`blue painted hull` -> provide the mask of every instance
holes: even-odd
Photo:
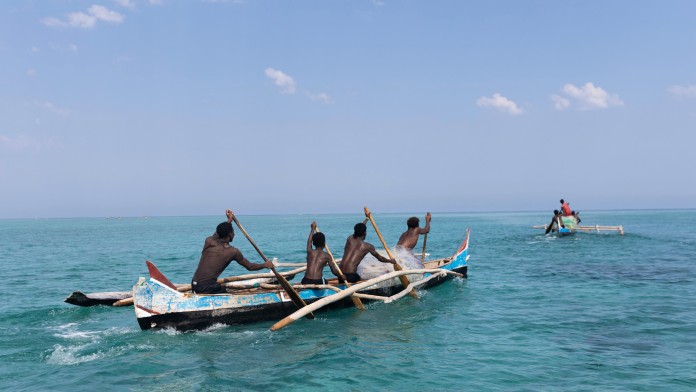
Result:
[[[228,294],[203,295],[199,294],[178,292],[155,279],[140,278],[133,291],[135,313],[141,329],[145,330],[153,328],[173,328],[179,330],[201,330],[216,324],[234,325],[266,321],[276,321],[294,312],[297,308],[283,290],[250,289]],[[467,238],[455,255],[449,258],[426,262],[426,268],[441,268],[467,275],[468,245],[468,233]],[[374,288],[372,286],[360,293],[388,296],[395,294],[404,288],[395,280],[385,287]],[[327,289],[303,290],[299,292],[301,298],[308,304],[336,293]],[[326,310],[354,306],[349,297],[321,309]],[[438,285],[452,278],[452,274],[430,280],[420,288],[426,288]],[[407,275],[419,279],[423,274]],[[344,284],[335,286],[344,290]]]

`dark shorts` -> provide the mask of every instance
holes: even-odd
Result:
[[[345,273],[344,275],[349,283],[355,283],[361,280],[361,277],[356,273]]]
[[[223,286],[216,282],[205,284],[198,284],[192,281],[192,292],[199,294],[226,294],[227,292]]]
[[[304,277],[303,278],[300,284],[310,284],[321,285],[325,284],[325,282],[323,278],[321,279],[311,279]]]

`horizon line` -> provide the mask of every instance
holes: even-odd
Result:
[[[128,215],[118,216],[112,215],[110,216],[77,216],[55,217],[27,217],[5,218],[0,217],[0,221],[11,220],[38,220],[61,219],[108,219],[155,218],[195,217],[213,217],[219,215]],[[434,214],[465,214],[488,213],[545,213],[548,211],[538,210],[511,210],[505,211],[484,210],[480,211],[429,211]],[[696,208],[631,208],[627,209],[587,209],[580,211],[580,213],[588,211],[592,212],[633,211],[687,211],[696,210]],[[314,215],[322,216],[325,215],[352,215],[358,213],[344,212],[336,212],[332,213],[265,213],[243,214],[234,214],[237,216],[291,216]],[[414,211],[408,212],[388,212],[378,213],[381,215],[391,215],[414,214]],[[420,213],[425,214],[428,211]]]

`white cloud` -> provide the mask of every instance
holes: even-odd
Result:
[[[31,68],[29,69],[27,69],[26,74],[27,76],[32,77],[36,76],[37,75],[37,71],[35,69]]]
[[[68,23],[54,17],[48,17],[41,19],[41,23],[49,27],[64,27],[68,26]]]
[[[163,3],[163,1],[161,0],[148,0],[149,4],[154,5],[162,5]]]
[[[296,84],[293,78],[279,70],[274,69],[269,67],[265,71],[266,76],[273,80],[277,86],[281,87],[281,92],[285,94],[294,94],[296,91]]]
[[[561,110],[565,109],[571,106],[571,104],[569,100],[558,95],[552,95],[551,98],[554,102],[554,105],[556,109]]]
[[[136,4],[134,1],[130,0],[115,0],[115,3],[120,6],[128,9],[132,10],[136,9]]]
[[[498,93],[494,93],[492,97],[483,97],[479,98],[476,102],[479,107],[486,108],[493,108],[506,113],[513,115],[518,115],[523,113],[523,110],[517,106],[515,102],[505,97]]]
[[[578,87],[570,83],[563,86],[562,91],[566,96],[574,100],[578,105],[579,109],[583,110],[600,109],[604,109],[613,106],[623,106],[624,102],[620,99],[618,95],[609,93],[600,87],[589,82],[580,87]],[[563,109],[571,106],[570,101],[566,99],[568,105],[560,108]],[[559,109],[559,103],[552,97],[554,99],[556,108]]]
[[[39,53],[40,51],[40,49],[36,46],[31,46],[33,47],[29,50],[34,53]]]
[[[324,93],[312,93],[308,92],[307,94],[311,100],[321,102],[325,104],[331,104],[335,102],[333,100],[328,94]]]
[[[77,27],[91,29],[96,25],[97,19],[95,16],[90,15],[80,12],[76,12],[68,14],[68,20],[67,24],[72,27]]]
[[[668,92],[677,96],[691,98],[696,96],[696,85],[686,85],[688,86],[672,85],[667,90]]]
[[[51,102],[45,101],[34,101],[34,104],[38,107],[42,108],[49,111],[53,113],[64,117],[69,115],[70,112],[66,109],[59,107]]]
[[[106,22],[114,24],[118,24],[122,23],[125,18],[123,15],[118,13],[119,12],[112,11],[103,6],[97,5],[92,5],[89,9],[90,14],[97,18]]]
[[[114,24],[119,24],[123,22],[125,18],[122,14],[110,10],[104,6],[96,5],[91,5],[88,10],[88,14],[83,12],[74,12],[67,14],[66,20],[62,20],[54,17],[48,17],[41,20],[41,23],[49,27],[74,27],[88,29],[94,28],[99,20]]]

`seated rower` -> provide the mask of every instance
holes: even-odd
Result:
[[[215,233],[211,236],[206,238],[199,263],[192,279],[192,288],[193,292],[201,294],[212,294],[227,293],[226,289],[216,281],[232,260],[233,260],[251,272],[265,268],[272,268],[272,264],[269,260],[264,263],[251,263],[243,256],[240,250],[230,245],[234,237],[234,231],[231,224],[234,215],[232,211],[228,210],[226,212],[228,220],[218,225]]]
[[[574,211],[573,210],[572,215],[576,220],[577,224],[580,224],[581,220],[580,216],[579,218],[579,213],[578,211]]]
[[[301,282],[303,284],[325,284],[325,280],[323,278],[323,269],[328,263],[335,276],[340,276],[340,272],[336,268],[333,263],[329,263],[330,259],[330,255],[323,250],[325,246],[325,237],[323,233],[315,233],[316,229],[316,222],[312,222],[309,237],[307,243],[307,268],[304,276]],[[312,249],[312,245],[314,245],[315,249]]]
[[[364,241],[366,237],[366,225],[363,223],[359,223],[354,226],[354,234],[348,237],[345,245],[344,252],[340,267],[346,278],[349,283],[354,283],[362,280],[357,271],[358,266],[366,255],[369,253],[381,262],[385,263],[396,264],[396,261],[382,256],[378,253],[373,245]]]
[[[423,229],[419,227],[419,219],[416,217],[412,217],[407,220],[407,229],[401,236],[397,244],[397,245],[405,248],[411,251],[416,245],[420,235],[429,233],[430,229],[431,214],[428,212],[425,217],[426,224]]]

